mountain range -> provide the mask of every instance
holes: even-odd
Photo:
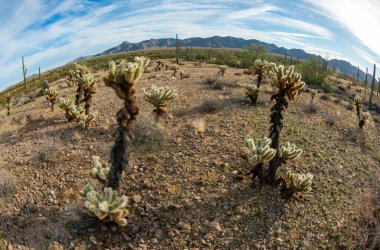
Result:
[[[227,36],[228,37],[212,36],[214,37],[205,38],[195,37],[193,38],[179,39],[179,43],[181,47],[191,47],[224,48],[235,48],[240,49],[255,45],[261,45],[265,47],[268,52],[275,54],[284,55],[286,50],[287,55],[302,60],[308,59],[312,56],[316,56],[321,62],[326,60],[320,55],[308,53],[301,49],[287,49],[283,47],[279,47],[274,44],[267,43],[254,39],[246,39]],[[176,46],[176,40],[173,38],[163,38],[161,39],[152,39],[143,41],[136,43],[131,43],[126,41],[115,47],[108,49],[101,53],[94,55],[95,56],[107,55],[115,53],[139,50],[150,48],[170,48]],[[328,66],[332,68],[335,67],[338,71],[350,76],[356,76],[358,68],[344,60],[332,59],[328,61]],[[359,79],[364,81],[366,73],[359,69]],[[78,57],[75,61],[81,60],[94,56]],[[368,74],[368,81],[372,82],[372,75]]]

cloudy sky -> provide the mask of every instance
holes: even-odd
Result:
[[[196,0],[124,0],[120,1],[70,0],[59,1],[39,0],[0,0],[0,22],[2,26],[0,30],[0,90],[22,80],[21,56],[25,56],[25,60],[28,68],[28,75],[38,73],[38,66],[44,71],[64,64],[78,57],[98,53],[115,46],[124,41],[135,42],[152,38],[163,38],[174,37],[177,32],[181,38],[197,37],[209,37],[214,35],[239,37],[249,39],[256,39],[288,48],[301,48],[308,52],[350,61],[354,65],[360,65],[360,68],[373,67],[373,62],[380,66],[380,0],[349,1],[345,0],[296,0],[292,1],[272,0],[265,1],[257,0],[241,0],[237,1],[217,0],[200,1]]]

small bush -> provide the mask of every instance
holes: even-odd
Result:
[[[133,131],[134,141],[140,144],[158,145],[162,145],[165,143],[166,139],[166,135],[161,127],[151,118],[146,117],[142,116],[136,123],[133,129]]]
[[[223,104],[221,100],[218,98],[212,97],[214,98],[207,98],[199,107],[199,111],[202,112],[207,113],[211,113],[219,110],[223,108]]]
[[[332,126],[334,126],[336,124],[336,120],[335,117],[334,117],[330,115],[331,116],[326,117],[325,121],[327,125]]]
[[[235,84],[227,80],[219,78],[217,78],[215,82],[212,84],[212,88],[218,90],[224,90],[229,87],[230,88],[234,87],[235,85]]]
[[[322,95],[321,94],[320,99],[324,101],[327,101],[331,100],[330,96],[328,95]]]
[[[206,82],[205,83],[209,85],[213,85],[215,82],[217,78],[213,77],[208,77],[207,79],[206,77]]]
[[[4,170],[0,170],[0,197],[3,197],[15,192],[16,191],[16,187],[13,175],[12,176],[10,172]]]
[[[349,111],[353,110],[353,105],[350,103],[346,106],[347,110],[351,110]]]

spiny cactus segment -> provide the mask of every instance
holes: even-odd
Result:
[[[292,160],[297,158],[302,154],[303,150],[301,149],[297,149],[295,144],[290,144],[292,143],[288,142],[278,151],[278,156],[281,160],[285,162],[288,160]]]
[[[167,106],[168,101],[175,99],[179,96],[178,95],[175,90],[167,87],[160,87],[152,86],[146,90],[144,88],[144,96],[145,100],[152,104],[155,108],[154,112],[157,116],[161,115],[166,112],[163,108]]]
[[[246,96],[250,99],[251,103],[253,104],[257,103],[257,100],[259,92],[259,88],[254,84],[244,84],[243,87],[244,87]]]
[[[93,167],[90,173],[91,177],[95,178],[104,183],[106,182],[108,173],[110,169],[109,167],[103,166],[100,160],[99,156],[95,156],[95,155],[92,157]]]
[[[268,61],[264,60],[256,59],[253,65],[253,75],[257,75],[258,78],[258,82],[257,87],[260,88],[261,82],[262,80],[269,70],[270,65]]]
[[[69,121],[72,121],[72,118],[70,110],[71,110],[72,102],[71,100],[60,97],[58,100],[58,104],[59,108],[63,109],[65,111],[66,117]]]
[[[83,91],[84,98],[83,100],[85,103],[85,114],[88,115],[90,114],[90,109],[92,97],[93,94],[97,93],[98,89],[97,88],[96,82],[92,74],[90,73],[84,75],[78,79],[78,84],[81,88]]]
[[[222,65],[218,67],[218,74],[219,72],[222,76],[222,78],[227,70],[227,66],[226,65]]]
[[[294,72],[294,67],[292,64],[286,71],[284,66],[283,65],[277,66],[277,65],[273,63],[271,64],[272,68],[272,72],[271,70],[270,73],[272,77],[272,81],[275,86],[281,91],[282,91],[287,95],[288,99],[294,101],[298,95],[300,90],[305,86],[305,83],[301,81],[302,75]]]
[[[45,92],[46,99],[50,102],[51,106],[51,112],[55,111],[54,110],[54,106],[56,101],[56,99],[59,93],[58,89],[54,87],[49,87]]]
[[[79,106],[82,101],[83,90],[81,85],[79,83],[79,79],[83,77],[83,76],[91,73],[89,68],[84,65],[82,65],[75,63],[75,68],[71,73],[73,74],[72,77],[73,84],[77,84],[78,86],[76,93],[76,96],[75,105]]]
[[[116,222],[119,226],[123,227],[127,225],[126,217],[129,213],[127,207],[127,197],[123,195],[119,197],[117,191],[110,188],[104,188],[104,195],[100,194],[88,185],[84,191],[86,196],[86,200],[84,204],[90,216],[94,216],[103,221],[111,221]]]
[[[133,124],[136,119],[139,112],[139,109],[136,104],[136,84],[141,77],[149,63],[149,59],[144,57],[136,57],[134,63],[129,63],[122,61],[117,65],[112,60],[109,65],[109,73],[108,77],[103,79],[106,85],[112,87],[115,91],[118,97],[124,100],[124,106],[117,114],[117,120],[119,125],[117,138],[111,152],[111,158],[112,166],[109,175],[107,186],[117,190],[121,176],[123,170],[127,169],[129,162],[128,160],[129,156],[128,148],[130,143],[130,139],[133,139],[132,132]]]
[[[368,112],[363,112],[363,101],[361,97],[357,95],[354,98],[354,104],[356,107],[357,116],[359,124],[359,128],[363,128],[364,126],[367,122],[370,116],[370,113]]]
[[[287,171],[285,178],[286,183],[286,187],[290,193],[292,195],[296,193],[307,193],[311,191],[312,182],[313,178],[313,175],[309,173],[307,174],[302,174],[292,173],[291,171]]]
[[[184,74],[184,71],[181,70],[179,71],[180,79],[183,80],[185,72]]]
[[[247,148],[248,148],[247,159],[249,163],[253,166],[259,163],[262,163],[270,161],[275,155],[276,154],[276,150],[271,148],[270,146],[271,142],[270,138],[265,137],[261,139],[257,139],[255,142],[252,138],[246,138],[244,143]]]

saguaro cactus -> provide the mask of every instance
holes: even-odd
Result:
[[[23,80],[25,88],[26,90],[27,88],[27,83],[26,79],[27,69],[26,65],[24,63],[24,56],[22,56],[22,64]]]
[[[11,106],[10,105],[10,101],[12,97],[10,94],[11,93],[7,93],[5,96],[6,98],[6,102],[7,116],[11,115],[10,114],[10,110]]]
[[[178,97],[178,95],[175,90],[167,87],[159,87],[153,86],[145,90],[144,88],[144,98],[155,107],[154,111],[152,112],[156,113],[157,117],[165,113],[166,112],[163,108],[167,106],[167,102],[174,99]]]
[[[115,91],[118,97],[124,100],[124,107],[120,109],[116,116],[119,125],[117,138],[111,152],[111,160],[112,166],[109,175],[107,186],[116,189],[118,188],[120,179],[123,169],[127,169],[129,160],[128,146],[132,137],[132,132],[133,122],[136,120],[139,110],[136,104],[136,84],[141,77],[145,69],[149,63],[149,59],[142,57],[136,57],[134,63],[127,63],[122,60],[118,66],[111,60],[109,67],[109,73],[108,78],[104,78],[105,84],[113,88]]]
[[[58,89],[53,87],[49,87],[45,92],[46,99],[50,102],[51,106],[51,112],[54,112],[54,107],[56,100],[57,97],[59,93]]]
[[[85,103],[85,115],[89,115],[90,113],[90,109],[92,97],[93,94],[97,93],[97,86],[92,74],[90,73],[88,73],[79,78],[78,85],[80,85],[80,86],[83,91],[84,98],[83,100]]]
[[[218,69],[218,74],[219,72],[222,76],[223,77],[227,69],[227,66],[226,65],[222,65],[218,67],[219,71]]]
[[[356,111],[359,124],[359,128],[361,128],[362,129],[364,125],[365,125],[368,120],[370,116],[370,113],[368,112],[364,112],[362,111],[363,107],[363,102],[361,97],[357,95],[356,95],[354,99],[354,104],[356,107]]]
[[[270,129],[270,133],[269,137],[272,139],[271,148],[278,150],[279,148],[279,143],[280,135],[283,125],[283,112],[287,109],[288,105],[288,100],[293,101],[298,95],[300,90],[304,87],[305,83],[301,81],[302,76],[299,74],[294,72],[294,65],[290,66],[287,71],[283,65],[278,66],[272,63],[272,69],[271,74],[273,83],[278,89],[278,93],[272,95],[271,100],[275,100],[275,104],[272,106],[271,110],[272,112],[270,120],[271,124]],[[276,183],[276,174],[278,169],[281,165],[281,159],[276,155],[270,162],[269,166],[268,179],[269,183],[274,184]]]

